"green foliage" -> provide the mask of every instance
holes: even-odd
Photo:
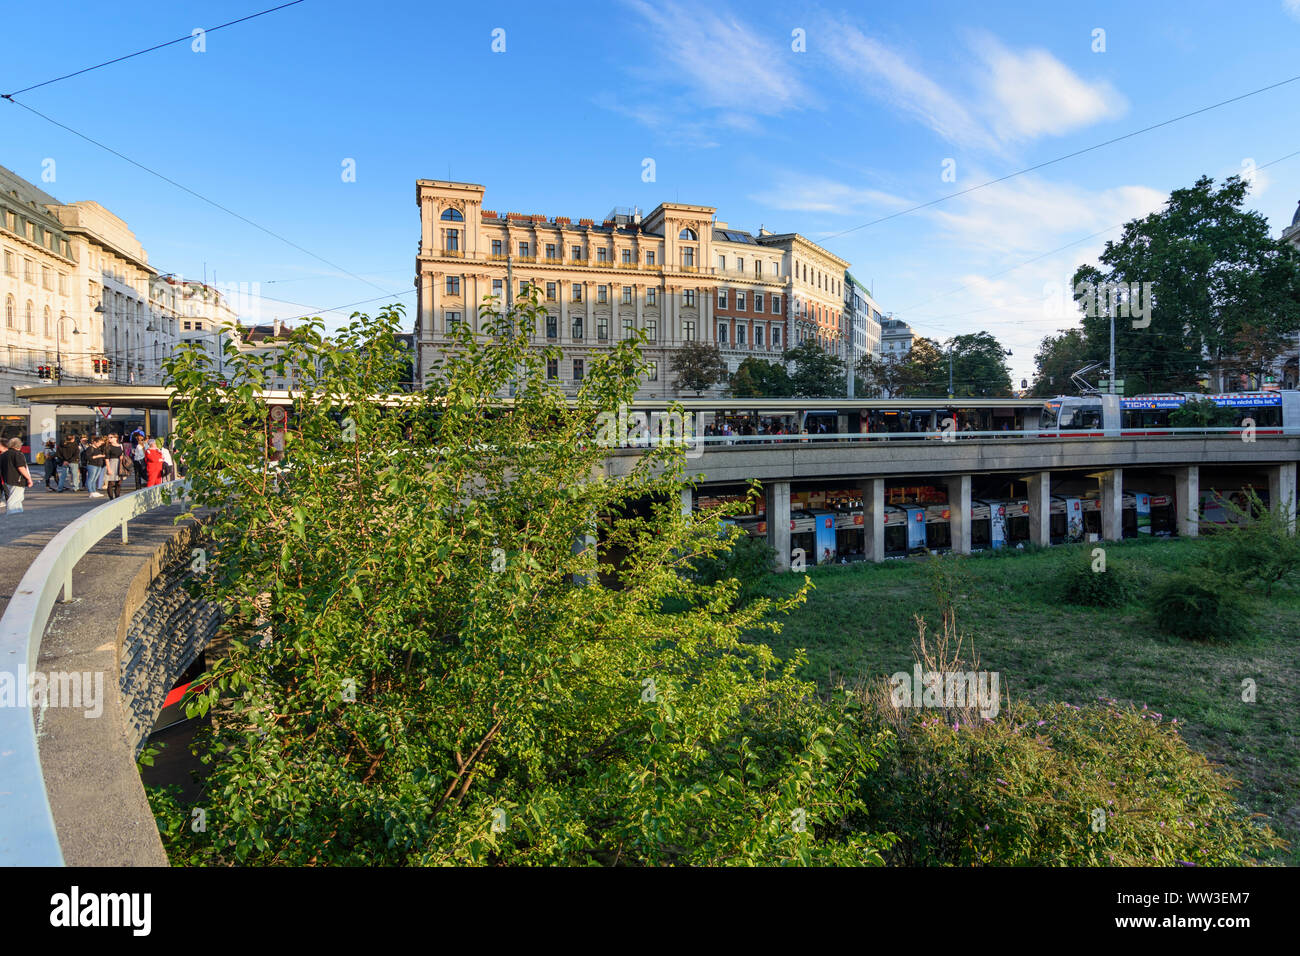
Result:
[[[1086,560],[1069,562],[1061,573],[1061,597],[1067,604],[1103,608],[1116,608],[1128,603],[1135,591],[1134,582],[1127,568],[1112,560],[1107,562],[1104,570],[1096,570],[1097,561],[1090,557]]]
[[[1037,707],[1019,703],[990,721],[955,726],[928,712],[893,710],[872,698],[861,711],[862,733],[872,736],[892,729],[891,745],[863,794],[869,820],[898,834],[899,840],[887,854],[888,863],[906,865],[1155,866],[1221,866],[1253,864],[1282,843],[1271,830],[1255,823],[1231,798],[1234,782],[1216,772],[1206,759],[1191,749],[1160,714],[1108,701],[1082,708],[1063,703]]]
[[[1071,381],[1072,373],[1092,363],[1095,359],[1081,329],[1069,329],[1043,338],[1035,357],[1035,373],[1031,390],[1033,396],[1052,397],[1071,393],[1074,388]]]
[[[953,394],[958,397],[1010,397],[1012,390],[1011,378],[1006,362],[1006,351],[1000,342],[987,331],[956,336],[947,342],[952,354]]]
[[[733,579],[740,585],[736,600],[741,604],[747,603],[763,590],[767,579],[775,569],[775,550],[764,540],[739,531],[733,531],[731,550],[696,559],[692,564],[692,575],[699,584],[711,586]]]
[[[1248,610],[1236,582],[1224,579],[1210,568],[1171,574],[1157,581],[1145,596],[1157,627],[1166,633],[1195,640],[1223,642],[1242,636],[1247,632]]]
[[[735,398],[791,397],[793,393],[789,375],[784,365],[750,356],[740,362],[736,371],[730,378],[730,391]]]
[[[1170,426],[1176,428],[1207,428],[1230,427],[1237,424],[1238,412],[1232,408],[1220,406],[1207,396],[1203,398],[1190,398],[1170,414]]]
[[[1273,585],[1291,582],[1300,570],[1300,537],[1292,531],[1295,518],[1294,509],[1285,501],[1272,508],[1266,506],[1253,489],[1247,489],[1245,508],[1229,499],[1224,499],[1224,505],[1234,519],[1227,527],[1216,532],[1208,563],[1209,567],[1245,585],[1262,586],[1266,596],[1271,596]]]
[[[212,713],[215,729],[205,750],[207,834],[182,837],[171,809],[162,823],[170,850],[214,864],[843,864],[878,864],[890,838],[846,828],[882,742],[852,733],[796,674],[802,655],[778,663],[768,646],[740,641],[743,632],[772,632],[807,591],[739,604],[736,577],[702,583],[680,569],[717,558],[733,544],[717,527],[728,508],[681,515],[685,448],[664,442],[638,455],[626,476],[606,478],[601,433],[633,395],[644,366],[637,342],[622,342],[592,364],[572,401],[545,380],[547,350],[530,347],[543,310],[534,299],[503,315],[489,312],[479,333],[464,323],[427,389],[386,403],[403,376],[403,357],[393,343],[400,312],[358,317],[328,341],[315,321],[296,328],[281,358],[227,352],[220,377],[203,351],[186,351],[170,363],[181,453],[189,463],[195,507],[215,508],[204,591],[225,610],[230,652],[190,692],[187,711]],[[292,406],[285,459],[272,463],[267,409],[255,398],[274,362],[300,368],[303,396]]]
[[[726,363],[718,346],[710,343],[694,341],[687,341],[675,350],[671,360],[672,368],[675,374],[674,387],[680,391],[691,391],[698,395],[715,385],[729,381]]]
[[[791,395],[799,397],[819,398],[840,397],[846,395],[847,381],[844,363],[840,358],[826,351],[811,338],[783,352],[784,361],[794,364],[789,378]]]

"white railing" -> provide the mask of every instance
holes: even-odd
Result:
[[[64,865],[41,768],[36,728],[38,715],[28,692],[28,675],[36,672],[42,638],[60,589],[65,602],[71,598],[73,571],[79,560],[113,529],[120,526],[122,542],[128,542],[128,520],[188,495],[189,483],[183,480],[141,489],[97,506],[62,529],[34,559],[12,596],[0,622],[0,866],[56,866]]]

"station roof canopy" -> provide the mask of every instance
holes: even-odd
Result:
[[[14,390],[17,398],[40,404],[117,407],[140,409],[166,409],[175,390],[169,387],[113,384],[105,382],[96,384],[19,386]]]

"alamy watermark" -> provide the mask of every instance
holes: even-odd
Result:
[[[1088,317],[1114,317],[1131,319],[1133,329],[1150,327],[1154,298],[1154,284],[1150,282],[1097,282],[1084,281],[1074,284],[1072,289],[1068,284],[1046,283],[1043,289],[1044,316],[1051,318],[1065,318],[1077,315],[1079,308]]]
[[[892,703],[897,708],[960,708],[975,707],[984,718],[996,717],[1000,709],[1000,672],[978,671],[923,671],[919,663],[914,665],[913,673],[897,672],[890,677]]]
[[[630,412],[626,405],[620,405],[617,412],[602,412],[597,416],[595,440],[598,446],[606,448],[641,448],[663,446],[686,448],[686,458],[697,458],[703,455],[704,447],[695,413],[670,411]]]
[[[104,703],[104,675],[102,671],[45,672],[35,671],[28,673],[24,670],[18,672],[0,671],[0,707],[62,708],[81,709],[85,718],[97,718],[102,715]]]

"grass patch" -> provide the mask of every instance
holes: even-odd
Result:
[[[992,552],[959,559],[964,581],[956,603],[959,628],[972,638],[983,669],[998,671],[1011,698],[1040,706],[1059,700],[1081,706],[1111,697],[1174,719],[1185,740],[1242,785],[1236,796],[1249,810],[1260,813],[1292,846],[1277,859],[1300,865],[1300,672],[1300,592],[1276,585],[1268,598],[1257,592],[1241,596],[1251,618],[1247,634],[1231,643],[1197,643],[1160,631],[1147,602],[1156,581],[1197,564],[1213,545],[1211,541],[1157,539],[1105,544],[1107,557],[1121,556],[1120,566],[1134,581],[1124,604],[1110,608],[1070,606],[1061,600],[1061,578],[1073,567],[1089,561],[1092,545],[1063,546],[1033,553]],[[784,658],[803,648],[809,659],[808,675],[827,689],[842,681],[852,687],[912,667],[913,614],[938,622],[940,614],[924,558],[809,569],[814,586],[806,605],[786,620],[782,633],[755,635]],[[803,575],[787,574],[767,577],[758,590],[774,597],[794,592]],[[1241,700],[1246,679],[1255,682],[1255,703]]]

